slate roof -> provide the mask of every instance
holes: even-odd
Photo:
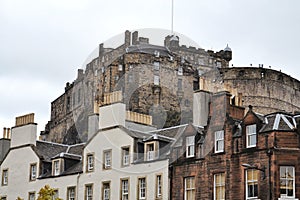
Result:
[[[265,116],[265,123],[263,127],[261,128],[260,132],[273,131],[273,130],[280,131],[293,131],[295,130],[297,126],[296,122],[295,117],[285,113],[273,113],[275,114],[270,114]]]
[[[66,145],[49,142],[41,141],[37,141],[35,147],[33,147],[34,150],[40,158],[41,159],[45,161],[51,162],[51,158],[59,154],[59,153],[66,152],[66,151],[68,148],[68,146]]]

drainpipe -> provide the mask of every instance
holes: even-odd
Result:
[[[78,172],[77,178],[76,191],[76,199],[79,199],[79,195],[78,197],[79,191],[79,179],[81,174],[79,173]]]

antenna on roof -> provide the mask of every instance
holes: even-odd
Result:
[[[174,33],[173,29],[174,23],[174,0],[172,0],[172,6],[171,10],[172,8],[171,17],[171,32],[173,36]]]

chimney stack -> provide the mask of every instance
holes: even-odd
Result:
[[[30,113],[32,114],[23,115],[23,116],[16,117],[16,122],[15,127],[12,128],[11,133],[11,148],[20,146],[25,145],[36,145],[37,128],[37,124],[35,123],[34,122],[34,113]],[[6,135],[8,135],[10,138],[10,131],[9,129]]]

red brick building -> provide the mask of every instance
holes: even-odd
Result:
[[[216,200],[223,199],[237,200],[246,199],[259,199],[263,200],[272,199],[298,199],[300,196],[300,166],[299,162],[300,156],[300,140],[298,127],[300,115],[293,115],[286,113],[274,113],[263,116],[255,112],[250,105],[246,114],[244,114],[245,109],[231,104],[231,95],[227,92],[222,92],[213,94],[205,92],[209,99],[208,108],[207,126],[199,127],[190,125],[185,131],[181,139],[173,146],[171,156],[173,161],[170,167],[171,181],[171,190],[170,194],[172,199],[212,199]],[[204,93],[203,90],[198,93]]]

